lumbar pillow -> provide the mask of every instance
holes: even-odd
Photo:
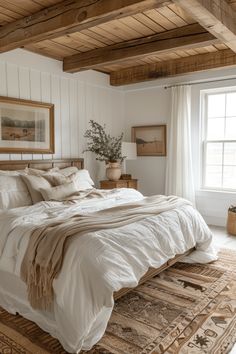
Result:
[[[52,200],[56,201],[60,201],[78,192],[78,190],[74,181],[67,183],[53,187],[47,188],[46,189],[40,188],[40,192],[42,193],[44,200],[48,201]]]

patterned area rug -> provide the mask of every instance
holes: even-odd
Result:
[[[168,354],[198,354],[202,353],[213,354],[225,354],[229,352],[236,340],[236,251],[222,250],[218,261],[207,265],[190,265],[178,263],[162,273],[129,293],[117,301],[105,334],[98,344],[86,354]],[[57,341],[44,332],[31,322],[20,317],[11,315],[0,308],[0,354],[62,354],[66,353]]]

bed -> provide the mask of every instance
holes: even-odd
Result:
[[[12,313],[19,313],[26,318],[35,322],[43,329],[58,339],[67,351],[73,353],[79,353],[81,349],[88,350],[100,339],[104,332],[112,311],[114,300],[125,294],[132,288],[152,277],[181,259],[187,262],[208,262],[216,259],[216,255],[211,245],[212,235],[199,213],[188,203],[180,208],[164,212],[151,218],[147,218],[133,224],[106,231],[92,232],[79,238],[75,237],[67,249],[60,274],[54,281],[53,286],[55,294],[53,311],[34,310],[28,300],[26,286],[20,276],[20,269],[32,228],[50,218],[67,218],[79,212],[91,213],[118,205],[122,205],[128,201],[138,201],[144,199],[140,192],[130,189],[106,191],[105,198],[84,199],[71,205],[55,202],[41,202],[31,206],[18,208],[1,212],[0,219],[0,225],[2,232],[2,247],[0,239],[0,306]],[[0,170],[22,170],[27,167],[42,170],[46,170],[57,167],[61,169],[71,166],[83,169],[84,163],[83,159],[63,159],[65,160],[0,161]]]

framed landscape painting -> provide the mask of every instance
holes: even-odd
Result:
[[[166,156],[166,125],[152,125],[150,126],[142,126],[132,127],[132,141],[137,143],[137,156]]]
[[[54,105],[52,104],[31,101],[5,97],[0,97],[0,153],[54,153]]]

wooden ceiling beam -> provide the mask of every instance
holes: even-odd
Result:
[[[157,54],[170,52],[179,49],[192,48],[210,45],[220,43],[217,39],[198,24],[193,24],[150,36],[128,41],[105,47],[93,50],[83,53],[79,53],[65,58],[63,62],[63,70],[66,72],[77,72],[82,70],[93,69],[100,65],[114,64],[126,59],[134,59],[141,58],[150,54]]]
[[[133,67],[131,68],[123,69],[119,71],[115,71],[110,74],[110,81],[111,85],[116,86],[131,84],[147,81],[165,78],[180,75],[224,67],[231,66],[236,66],[236,54],[229,49],[221,50],[221,51],[197,55],[171,60],[150,64]]]
[[[172,3],[172,1],[164,0],[78,0],[65,0],[60,3],[47,8],[31,15],[8,24],[0,28],[0,52],[7,51],[21,47],[28,44],[58,37],[83,30],[113,20],[136,14],[148,10],[164,6]]]
[[[236,53],[236,12],[230,4],[225,0],[173,0],[173,2],[180,6],[190,14],[192,18],[196,20],[199,23],[207,30],[223,42]]]

